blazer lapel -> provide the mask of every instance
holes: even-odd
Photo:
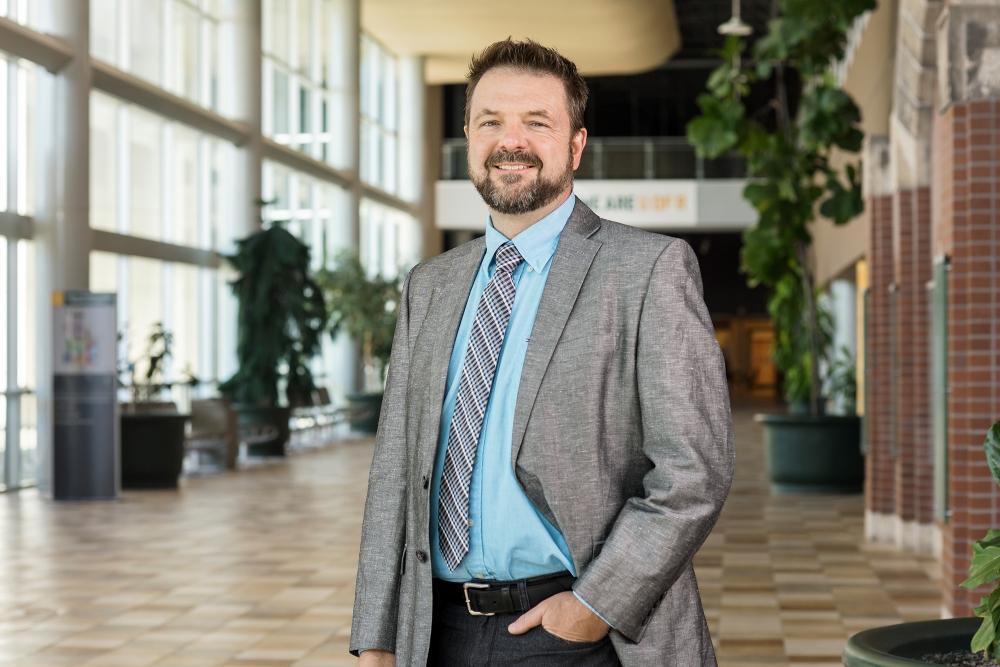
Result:
[[[471,287],[485,251],[485,239],[482,237],[468,244],[466,251],[455,257],[450,268],[444,272],[444,279],[434,286],[429,313],[422,328],[432,338],[433,349],[431,354],[429,371],[425,376],[428,383],[426,399],[423,403],[423,424],[430,430],[421,440],[421,450],[433,457],[440,434],[440,424],[449,364],[454,343]]]
[[[548,364],[594,258],[602,243],[589,238],[600,226],[600,218],[578,199],[575,207],[561,235],[543,292],[526,352],[517,397],[513,424],[511,461],[515,468],[518,455],[522,445],[528,419]]]

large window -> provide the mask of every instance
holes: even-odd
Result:
[[[420,260],[420,225],[416,218],[406,213],[364,198],[361,203],[360,215],[361,225],[360,251],[363,263],[369,272],[391,277],[406,271]]]
[[[93,252],[90,261],[91,290],[102,292],[117,292],[119,329],[124,335],[119,352],[121,365],[136,361],[144,354],[148,337],[154,326],[159,322],[174,335],[172,358],[168,360],[164,373],[166,381],[177,383],[173,397],[182,401],[187,398],[183,385],[193,378],[199,381],[205,392],[210,392],[214,383],[220,376],[219,360],[223,356],[225,343],[218,335],[216,312],[220,303],[229,299],[228,288],[219,272],[209,268],[142,257]],[[135,371],[141,375],[147,369],[139,362]]]
[[[36,27],[38,23],[38,15],[41,3],[36,0],[0,0],[0,16],[30,27]]]
[[[231,204],[224,186],[224,175],[234,170],[235,149],[232,145],[95,91],[91,97],[91,227],[133,236],[204,249],[228,249],[236,226],[231,216]]]
[[[37,457],[34,389],[36,385],[36,300],[35,247],[30,238],[32,229],[28,221],[35,208],[34,161],[37,154],[36,106],[38,78],[46,75],[30,62],[0,56],[0,317],[0,454],[0,490],[34,484]],[[0,14],[29,24],[28,2],[0,4]]]
[[[339,167],[348,167],[349,154],[341,148],[348,129],[342,51],[344,47],[337,28],[337,21],[341,13],[339,0],[265,0],[263,22],[263,132],[278,142],[299,150],[320,161]]]
[[[399,106],[397,102],[399,91],[399,66],[397,58],[372,38],[365,36],[362,40],[361,69],[361,177],[366,182],[394,194],[399,191]]]
[[[312,249],[313,269],[331,264],[338,251],[353,247],[370,270],[392,275],[419,260],[420,226],[411,214],[421,193],[422,68],[416,58],[399,59],[374,39],[359,34],[358,0],[89,0],[89,26],[76,0],[0,0],[0,18],[20,24],[16,58],[0,43],[0,333],[0,490],[47,483],[52,444],[51,288],[117,292],[122,363],[142,357],[152,328],[159,322],[173,334],[173,354],[165,370],[166,380],[180,384],[193,375],[207,394],[236,370],[237,307],[228,282],[235,277],[223,258],[258,222],[252,202],[261,197],[276,201],[262,213],[264,225],[281,220]],[[357,388],[356,346],[345,337],[325,341],[313,372],[336,400]],[[73,46],[88,37],[94,76],[83,78]],[[89,111],[89,142],[80,136],[81,105]],[[173,396],[179,403],[195,394],[180,388]]]
[[[219,55],[219,27],[220,21],[219,0],[91,0],[91,51],[94,56],[169,91],[210,109],[218,109]]]
[[[108,96],[94,92],[91,97],[91,227],[139,239],[151,239],[194,250],[231,250],[238,223],[232,219],[232,193],[227,189],[225,176],[236,170],[236,150],[232,145]],[[220,303],[230,299],[217,271],[218,261],[209,253],[190,253],[186,261],[166,261],[161,258],[93,252],[91,256],[91,290],[118,292],[119,330],[124,334],[120,355],[130,361],[142,356],[153,325],[160,323],[173,334],[174,349],[165,375],[168,381],[181,382],[193,376],[209,387],[220,377],[220,357],[229,341],[220,340],[218,323]],[[136,245],[139,256],[149,250]]]
[[[351,232],[350,198],[345,190],[274,163],[265,162],[263,176],[264,199],[275,202],[264,209],[263,216],[266,225],[280,220],[289,231],[311,247],[310,257],[313,270],[332,265],[339,252],[353,247]],[[312,362],[312,371],[318,383],[330,390],[332,396],[340,398],[350,390],[353,378],[349,340],[343,335],[336,341],[323,337],[321,355]]]

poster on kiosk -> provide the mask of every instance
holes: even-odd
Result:
[[[54,415],[52,471],[52,493],[55,500],[97,500],[118,498],[120,485],[119,440],[116,392],[117,347],[116,334],[116,295],[112,293],[97,293],[82,291],[58,291],[53,293],[54,319],[54,368],[53,389]]]

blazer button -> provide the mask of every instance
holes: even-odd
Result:
[[[423,489],[428,489],[429,485],[429,478],[426,474],[422,479]]]
[[[428,561],[428,556],[426,552],[422,550],[416,551],[416,556],[419,562],[424,563]]]

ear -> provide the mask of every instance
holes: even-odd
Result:
[[[587,142],[587,132],[586,128],[580,128],[571,138],[570,146],[573,162],[573,171],[577,170],[580,164],[582,158],[582,154]]]
[[[463,125],[463,131],[466,138],[468,141],[469,135],[469,131],[467,123],[466,125]]]

